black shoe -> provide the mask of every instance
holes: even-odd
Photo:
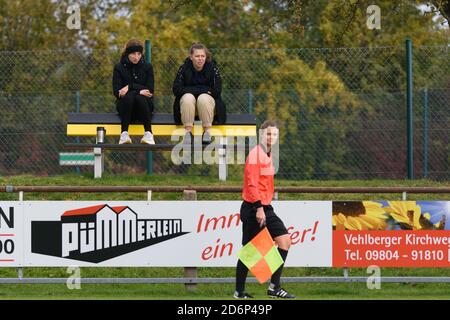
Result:
[[[233,297],[236,299],[249,299],[254,297],[252,296],[244,291],[245,292],[241,292],[235,291]]]
[[[202,138],[202,142],[203,144],[207,144],[211,143],[211,136],[209,132],[210,131],[205,131],[203,134]]]
[[[273,289],[269,287],[268,292],[267,292],[269,297],[276,298],[295,298],[295,296],[291,294],[290,294],[285,290],[283,288]]]
[[[186,132],[186,133],[183,139],[183,144],[189,144],[193,143],[193,134],[190,132]]]

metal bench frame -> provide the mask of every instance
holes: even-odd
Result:
[[[103,150],[130,151],[167,151],[172,149],[175,145],[167,144],[143,145],[137,144],[121,145],[103,144],[103,139],[99,139],[98,135],[99,129],[104,129],[102,135],[107,136],[119,136],[121,132],[120,126],[121,122],[119,115],[116,113],[69,113],[67,123],[67,136],[71,136],[98,137],[95,144],[66,143],[64,148],[73,150],[88,149],[92,149],[94,154],[94,178],[101,178],[104,170],[104,154]],[[219,151],[219,180],[226,181],[228,171],[227,154],[227,136],[256,137],[256,118],[254,114],[228,114],[226,123],[222,125],[213,125],[211,132],[213,136],[220,135],[218,153]],[[172,136],[173,134],[184,135],[184,126],[175,123],[172,114],[154,113],[152,119],[152,129],[154,136]],[[132,136],[141,136],[145,133],[142,124],[134,122],[129,127],[129,134]],[[204,132],[199,121],[194,122],[193,135],[198,137]]]

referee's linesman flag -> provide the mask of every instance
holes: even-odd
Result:
[[[274,244],[274,242],[266,226],[262,231],[261,231],[238,252],[238,257],[242,262],[258,280],[260,284],[266,282],[272,275],[284,262],[277,248]]]

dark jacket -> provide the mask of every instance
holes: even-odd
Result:
[[[201,71],[202,75],[206,80],[204,85],[193,85],[193,79],[194,67],[191,60],[187,58],[184,63],[179,69],[175,78],[172,89],[175,96],[174,106],[173,104],[174,119],[176,124],[181,124],[180,100],[183,95],[187,93],[193,94],[196,98],[203,93],[211,92],[211,96],[215,99],[215,114],[213,124],[223,124],[226,120],[226,107],[221,98],[221,79],[218,67],[214,61],[205,63],[203,70]]]
[[[129,86],[129,91],[136,91],[138,94],[140,90],[148,89],[154,95],[154,77],[153,68],[150,63],[146,63],[143,57],[141,59],[136,65],[130,62],[127,56],[124,57],[122,57],[120,63],[116,64],[114,68],[112,81],[113,87],[113,93],[119,100],[119,90],[127,85]]]

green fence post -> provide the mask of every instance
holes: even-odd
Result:
[[[81,98],[80,95],[80,91],[76,91],[75,99],[76,107],[76,113],[80,113],[80,102]],[[75,167],[76,174],[80,174],[80,167],[78,166]],[[76,137],[76,143],[80,143],[80,137]]]
[[[152,175],[153,171],[153,154],[151,151],[147,151],[147,173],[148,175]],[[145,40],[145,58],[146,62],[151,63],[151,44],[150,40]]]
[[[424,147],[423,145],[424,150],[423,151],[424,155],[423,164],[423,172],[424,178],[428,178],[428,91],[426,87],[423,91],[423,113],[424,113],[423,117],[424,121],[423,125],[424,129],[423,142]]]
[[[414,179],[413,166],[413,85],[412,52],[412,43],[411,39],[406,39],[406,71],[407,79],[406,77],[407,84],[406,82],[407,112],[407,161],[408,179]]]

